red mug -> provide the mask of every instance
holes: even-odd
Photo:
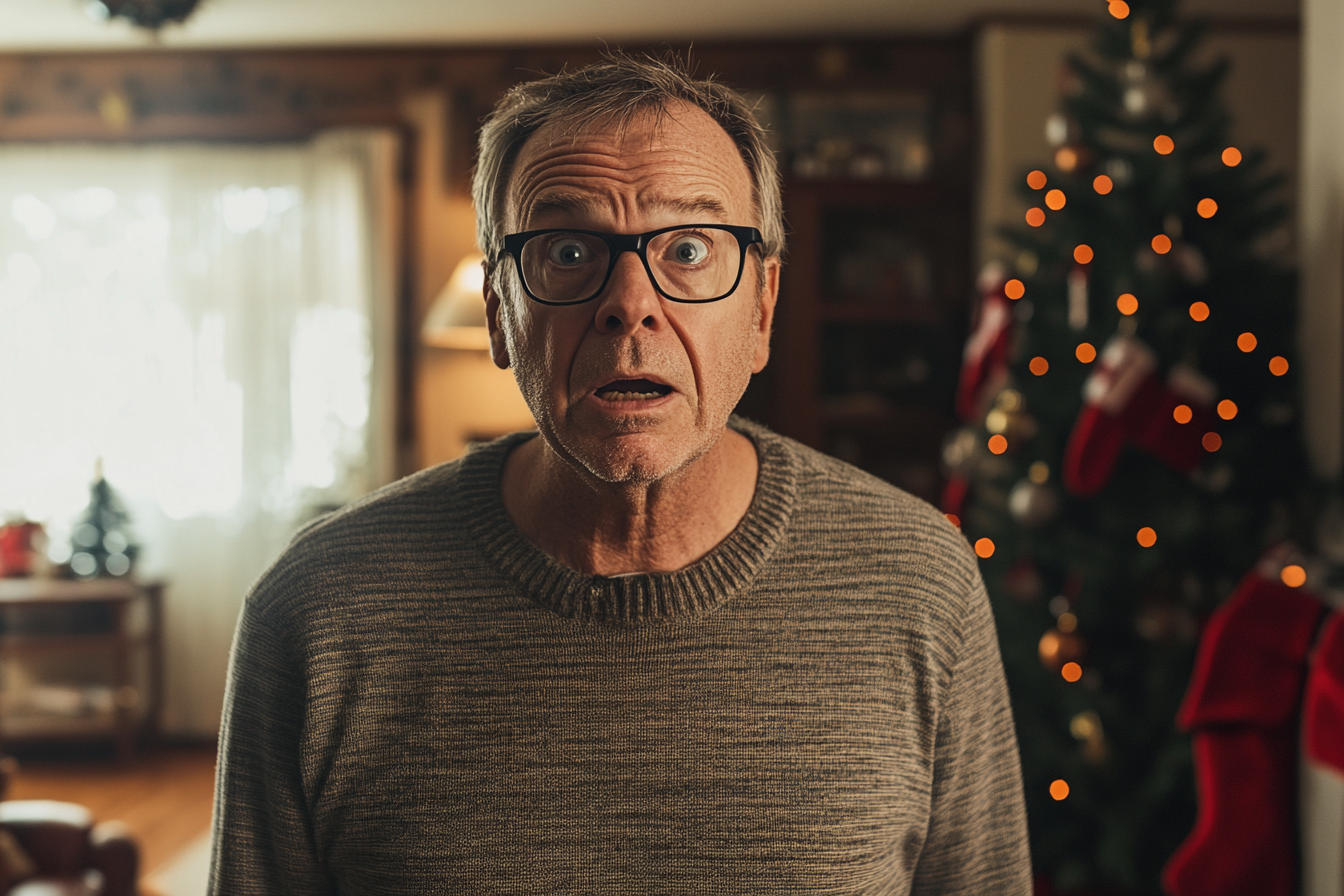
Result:
[[[40,523],[25,521],[0,526],[0,577],[24,577],[32,575],[35,555],[34,546],[35,537],[43,530]]]

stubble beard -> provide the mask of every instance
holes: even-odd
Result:
[[[750,379],[750,365],[754,352],[754,337],[747,333],[730,348],[732,355],[723,369],[744,372],[725,394],[726,410],[704,405],[704,391],[689,408],[693,418],[690,430],[676,436],[677,444],[667,444],[668,435],[660,438],[660,451],[651,452],[631,438],[649,424],[635,414],[611,418],[603,438],[586,438],[582,423],[574,418],[585,396],[570,395],[559,415],[551,398],[551,374],[545,353],[520,341],[511,305],[518,297],[510,296],[501,301],[500,320],[516,380],[549,450],[583,477],[605,484],[633,489],[646,489],[677,476],[709,453],[722,438],[727,419],[741,398]],[[605,344],[602,353],[581,358],[570,373],[570,380],[589,383],[591,375],[620,367],[639,370],[670,371],[686,368],[686,360],[674,350],[657,343],[627,338]],[[753,334],[759,323],[761,311],[758,297],[753,314]],[[541,357],[542,361],[519,363],[519,359]]]

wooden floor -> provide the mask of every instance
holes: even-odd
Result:
[[[141,875],[151,875],[210,827],[216,750],[212,747],[175,747],[157,749],[121,765],[108,760],[46,761],[20,756],[20,765],[6,795],[8,799],[52,799],[79,803],[90,808],[98,821],[116,819],[130,826],[141,847]]]

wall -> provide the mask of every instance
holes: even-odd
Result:
[[[1312,462],[1318,473],[1338,479],[1344,460],[1344,100],[1340,100],[1344,84],[1344,5],[1337,0],[1304,0],[1303,113],[1301,158],[1302,188],[1298,219],[1302,281],[1300,334],[1306,372],[1304,382],[1306,403],[1309,411],[1307,435]]]
[[[422,469],[463,455],[469,441],[534,427],[533,420],[510,371],[499,370],[484,352],[428,347],[417,342],[411,349],[415,355],[414,372],[416,452],[413,466]],[[411,332],[417,333],[434,299],[463,256],[476,251],[474,209],[467,195],[446,182],[446,172],[458,166],[447,155],[465,150],[463,141],[450,139],[449,129],[462,117],[451,114],[450,99],[439,90],[409,96],[403,103],[403,114],[417,135],[419,165],[412,198],[417,219]]]
[[[1301,273],[1301,342],[1306,370],[1304,389],[1309,416],[1306,435],[1312,463],[1319,474],[1338,478],[1344,465],[1344,105],[1340,96],[1344,83],[1344,5],[1337,0],[1303,0],[1303,85],[1301,141],[1301,196],[1298,219]],[[1304,896],[1323,896],[1344,892],[1344,776],[1326,764],[1305,757],[1301,765],[1301,811]]]

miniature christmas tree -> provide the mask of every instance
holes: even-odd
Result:
[[[70,563],[71,570],[78,578],[91,578],[99,576],[122,576],[129,573],[133,565],[138,549],[130,540],[130,519],[122,503],[103,476],[100,460],[90,490],[90,502],[73,533],[73,551]]]
[[[1018,254],[982,275],[983,300],[967,351],[958,405],[968,425],[949,441],[945,455],[952,479],[944,502],[976,547],[996,614],[1021,747],[1034,861],[1045,882],[1056,888],[1111,887],[1135,893],[1158,893],[1160,870],[1194,823],[1195,796],[1189,740],[1172,724],[1187,685],[1201,623],[1279,536],[1305,466],[1296,425],[1294,277],[1273,255],[1281,250],[1286,208],[1274,198],[1284,179],[1264,173],[1264,154],[1233,147],[1218,94],[1227,63],[1199,67],[1191,60],[1203,28],[1174,18],[1174,0],[1111,0],[1089,56],[1068,59],[1069,83],[1047,130],[1057,150],[1051,164],[1023,174],[1022,188],[1032,205],[1024,225],[1007,233]]]

